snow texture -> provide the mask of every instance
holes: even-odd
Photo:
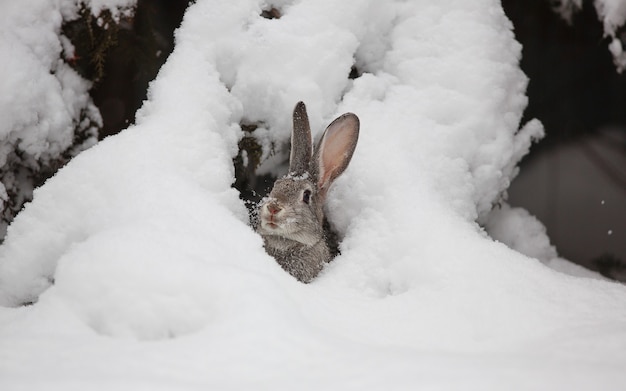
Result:
[[[73,47],[67,38],[60,34],[62,23],[77,18],[81,2],[73,0],[33,0],[28,2],[5,1],[0,4],[0,55],[2,66],[0,77],[0,150],[0,212],[3,218],[10,214],[6,209],[10,207],[16,212],[24,201],[30,197],[34,180],[27,175],[49,168],[91,146],[97,141],[96,127],[102,122],[98,109],[94,106],[88,93],[91,84],[79,76],[61,57],[69,58],[73,56]],[[92,0],[83,3],[97,15],[104,9],[110,9],[114,17],[119,16],[120,12],[128,12],[135,1],[123,0],[110,1]],[[4,237],[6,219],[0,222],[0,237]]]
[[[0,51],[3,67],[3,71],[0,80],[0,115],[3,119],[0,125],[0,138],[2,142],[0,153],[0,165],[6,165],[8,153],[12,151],[14,144],[18,144],[21,151],[40,159],[41,155],[56,156],[71,144],[74,129],[73,122],[78,120],[80,111],[90,103],[87,92],[89,85],[85,82],[60,59],[62,48],[59,34],[62,18],[60,9],[46,4],[42,1],[38,1],[26,8],[17,2],[5,2],[0,13]]]
[[[0,250],[0,327],[0,389],[92,390],[131,389],[170,390],[193,389],[335,389],[618,390],[626,380],[626,287],[585,275],[557,258],[539,222],[523,211],[506,209],[491,213],[517,171],[516,165],[543,129],[535,120],[520,128],[527,80],[518,67],[521,49],[497,0],[391,1],[198,1],[190,7],[176,36],[176,48],[160,71],[133,126],[79,155],[34,193],[34,199],[14,221]],[[248,226],[246,209],[232,185],[241,123],[258,123],[260,142],[288,142],[292,108],[298,100],[306,101],[314,134],[319,136],[328,122],[347,110],[361,117],[360,140],[350,166],[329,193],[328,216],[342,239],[341,253],[310,285],[297,282],[265,254],[260,237]],[[259,16],[269,6],[279,9],[283,17],[271,20]],[[534,259],[491,239],[476,221],[484,222],[491,234]],[[354,80],[347,78],[354,63],[362,74]]]

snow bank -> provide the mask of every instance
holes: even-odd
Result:
[[[97,389],[125,388],[172,389],[413,389],[417,388],[512,389],[615,389],[624,382],[626,289],[619,284],[562,274],[489,238],[475,221],[497,221],[490,212],[516,172],[516,164],[543,130],[536,121],[519,129],[527,80],[519,69],[520,46],[514,40],[510,25],[497,0],[385,2],[372,1],[336,2],[328,0],[290,2],[204,1],[191,5],[176,36],[176,48],[158,75],[134,126],[81,154],[36,192],[33,200],[11,225],[0,255],[0,314],[0,388]],[[315,135],[336,115],[349,110],[361,117],[361,136],[351,165],[329,194],[329,217],[343,239],[340,254],[310,285],[299,284],[264,253],[261,240],[247,224],[245,207],[231,187],[240,123],[256,123],[260,142],[287,142],[291,110],[298,100],[306,101]],[[549,258],[555,255],[537,222],[518,212],[521,229],[530,229],[524,243]],[[259,16],[269,5],[281,10],[282,18],[270,20]],[[354,63],[362,74],[354,80],[347,78]],[[33,306],[9,308],[33,301]]]

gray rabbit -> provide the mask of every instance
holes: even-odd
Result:
[[[307,283],[317,276],[326,262],[333,258],[328,242],[329,233],[324,227],[324,218],[323,206],[329,189],[334,180],[345,170],[351,159],[357,143],[359,132],[359,118],[351,113],[344,114],[334,120],[326,129],[316,149],[312,152],[312,141],[308,117],[304,103],[299,101],[294,110],[289,170],[287,175],[277,180],[269,196],[262,200],[259,206],[259,222],[257,230],[263,238],[266,252],[275,258],[282,268],[300,281]]]

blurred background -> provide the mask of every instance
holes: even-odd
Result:
[[[545,125],[546,137],[532,148],[509,192],[509,204],[523,207],[543,222],[553,243],[561,256],[594,270],[609,274],[620,268],[626,273],[626,75],[617,72],[608,48],[608,42],[591,0],[584,0],[582,10],[573,14],[569,23],[553,10],[561,2],[548,0],[501,0],[505,11],[514,24],[516,38],[523,44],[522,68],[531,80],[528,89],[529,102],[524,121],[537,117]],[[180,24],[189,0],[139,0],[136,15],[122,20],[115,29],[103,30],[87,15],[65,26],[64,30],[76,47],[76,57],[68,59],[83,76],[95,82],[92,95],[103,116],[104,126],[100,138],[116,133],[130,124],[146,96],[147,87],[174,47],[174,29]]]
[[[509,204],[523,207],[542,221],[560,256],[606,274],[626,268],[626,74],[617,72],[608,46],[610,39],[606,37],[592,1],[583,1],[581,10],[573,14],[569,23],[554,12],[553,8],[560,2],[541,0],[502,0],[505,12],[514,25],[516,38],[523,46],[522,69],[530,79],[528,88],[529,104],[525,114],[526,119],[537,118],[545,125],[546,137],[533,147],[522,163],[520,173],[509,190]],[[625,37],[623,31],[618,31],[617,37]]]

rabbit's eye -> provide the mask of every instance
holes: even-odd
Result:
[[[303,196],[302,199],[304,203],[309,204],[311,195],[311,191],[307,189],[303,192]]]

